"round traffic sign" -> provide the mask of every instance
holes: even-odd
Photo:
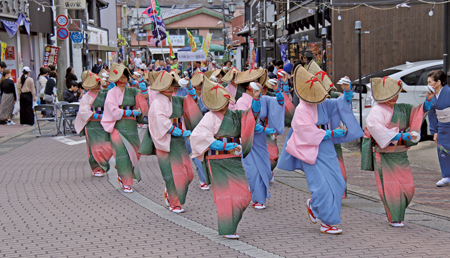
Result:
[[[59,28],[57,31],[57,37],[62,40],[63,40],[67,39],[69,35],[69,31],[65,28]]]
[[[61,27],[65,27],[68,23],[68,19],[67,16],[63,15],[58,15],[56,19],[56,21],[57,25]]]

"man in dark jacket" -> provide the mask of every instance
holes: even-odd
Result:
[[[78,83],[74,81],[71,84],[71,85],[70,89],[66,89],[63,93],[64,102],[65,101],[66,101],[70,103],[73,102],[78,102],[78,99],[83,95],[78,92]]]
[[[97,62],[97,64],[93,66],[92,71],[93,73],[97,74],[101,71],[103,67],[102,63],[102,59],[98,59]]]

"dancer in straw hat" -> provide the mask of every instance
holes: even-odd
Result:
[[[133,178],[141,180],[138,161],[140,157],[138,153],[140,145],[140,141],[137,130],[137,119],[141,122],[148,111],[148,105],[146,99],[149,94],[136,88],[126,87],[131,75],[130,72],[124,65],[113,63],[110,70],[111,72],[109,77],[110,81],[115,83],[117,86],[112,88],[108,93],[105,102],[105,108],[101,122],[104,129],[111,134],[111,143],[118,173],[118,180],[125,193],[132,193]]]
[[[207,79],[205,79],[202,91],[202,100],[204,104],[211,112],[206,113],[191,135],[192,157],[197,158],[202,161],[205,160],[208,175],[210,176],[212,183],[215,204],[217,209],[219,234],[230,239],[238,239],[239,237],[236,233],[237,226],[241,218],[251,199],[251,195],[248,190],[248,185],[241,159],[241,151],[243,157],[246,157],[252,148],[253,137],[255,125],[255,120],[259,114],[261,109],[260,97],[261,91],[256,89],[253,93],[252,108],[244,111],[233,111],[229,109],[229,102],[235,101],[231,94],[225,90],[222,86]]]
[[[255,128],[255,135],[253,140],[252,149],[248,156],[242,160],[246,173],[247,179],[249,184],[253,202],[252,207],[256,209],[265,209],[266,200],[271,197],[269,190],[269,184],[273,177],[270,162],[270,156],[266,138],[269,134],[272,138],[276,138],[276,133],[280,134],[284,134],[284,99],[283,94],[276,83],[275,86],[276,97],[262,96],[261,100],[261,112]],[[267,85],[266,80],[268,79],[267,70],[261,68],[238,73],[236,82],[242,85],[248,84],[246,91],[236,103],[236,110],[246,110],[250,108],[253,100],[253,91],[260,90],[262,85],[269,87],[273,86]]]
[[[192,130],[202,118],[202,114],[195,101],[197,98],[195,90],[187,79],[182,79],[175,73],[169,73],[162,71],[150,89],[160,92],[156,96],[151,105],[149,116],[149,133],[156,150],[159,166],[164,179],[166,188],[164,194],[165,201],[170,210],[176,213],[184,212],[183,206],[185,202],[189,184],[190,184],[194,177],[191,163],[184,138],[189,136]],[[189,96],[185,97],[174,96],[181,83],[181,85],[185,86],[189,85]],[[147,150],[141,149],[140,153],[152,154]],[[147,143],[143,148],[149,147]]]
[[[342,176],[334,147],[334,143],[348,142],[362,137],[363,133],[353,114],[352,109],[348,104],[353,94],[346,95],[336,99],[330,99],[328,94],[318,79],[299,65],[294,71],[294,90],[301,101],[296,109],[291,129],[288,134],[277,167],[284,170],[292,171],[299,168],[304,171],[312,198],[307,200],[307,206],[308,216],[312,223],[316,224],[321,219],[321,232],[331,234],[341,234],[342,230],[331,225],[341,223],[340,213],[342,199],[346,186]],[[346,124],[346,130],[339,126],[341,121]],[[349,91],[349,84],[344,89]]]
[[[371,81],[373,98],[378,103],[372,109],[366,119],[366,125],[362,148],[361,165],[363,170],[375,171],[375,176],[378,190],[380,197],[383,202],[390,225],[394,227],[404,227],[403,223],[406,209],[413,197],[415,188],[407,154],[407,150],[413,145],[417,144],[420,139],[420,131],[424,115],[431,107],[432,94],[428,91],[425,103],[418,106],[413,106],[409,104],[397,104],[396,102],[401,91],[403,91],[402,82],[388,77],[382,78],[372,78]]]
[[[206,78],[206,74],[200,73],[196,73],[192,79],[191,82],[192,87],[194,88],[197,95],[197,99],[195,100],[200,111],[202,115],[209,111],[203,104],[201,100],[201,91],[203,83]],[[199,184],[200,189],[205,190],[210,190],[210,182],[209,178],[207,178],[201,161],[196,158],[192,158],[192,160],[195,164],[198,176],[200,181]],[[189,89],[184,87],[178,89],[176,96],[185,97],[189,95]],[[185,141],[189,154],[192,152],[190,142],[186,139]],[[182,128],[185,129],[187,128]]]
[[[83,73],[84,77],[83,86],[89,92],[85,93],[80,101],[80,107],[76,117],[74,126],[78,134],[84,134],[86,137],[86,141],[88,153],[88,158],[93,176],[100,177],[104,175],[110,168],[109,161],[113,154],[112,152],[110,140],[110,134],[104,130],[100,122],[102,117],[106,96],[109,89],[101,87],[101,78],[90,71],[87,71],[87,73]]]
[[[237,86],[238,86],[235,80],[236,80],[236,77],[239,71],[236,67],[231,67],[226,74],[222,79],[222,80],[224,83],[228,83],[226,87],[225,85],[225,89],[230,93],[233,98],[236,98]],[[231,102],[229,103],[229,107],[231,110],[235,110],[235,103]]]

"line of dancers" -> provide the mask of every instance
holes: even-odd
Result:
[[[374,98],[378,103],[367,118],[367,126],[363,132],[353,114],[351,105],[353,94],[349,77],[344,77],[339,81],[344,93],[338,93],[328,74],[313,61],[309,65],[277,70],[277,79],[269,79],[267,70],[260,68],[240,72],[235,66],[228,69],[216,69],[207,72],[195,71],[192,77],[180,77],[180,70],[152,72],[143,69],[132,74],[124,65],[115,63],[111,66],[110,73],[102,70],[98,75],[87,70],[82,74],[83,87],[88,90],[80,102],[80,109],[75,122],[76,131],[86,137],[88,157],[93,176],[102,177],[109,169],[109,160],[114,154],[119,184],[125,193],[133,193],[133,180],[141,181],[141,175],[138,163],[141,155],[156,155],[161,173],[165,182],[164,201],[171,212],[183,213],[189,187],[194,177],[193,164],[198,175],[200,189],[208,190],[212,187],[218,218],[218,233],[229,239],[238,239],[237,226],[249,204],[257,210],[266,209],[267,199],[271,197],[269,187],[274,178],[274,168],[292,171],[299,169],[304,171],[312,197],[306,201],[306,211],[311,222],[315,224],[320,220],[320,232],[330,234],[343,233],[335,225],[341,223],[341,202],[346,196],[346,173],[340,144],[363,137],[362,169],[374,171],[380,196],[383,202],[390,226],[403,227],[404,213],[415,191],[406,150],[418,141],[423,117],[430,108],[432,95],[428,95],[424,104],[416,107],[405,104],[395,104],[402,89],[402,82],[387,77],[372,79],[372,90]],[[279,150],[277,146],[277,136],[284,134],[285,128],[289,129],[283,148]],[[296,108],[291,100],[291,87],[301,101]],[[138,129],[143,124],[149,125],[141,142]]]

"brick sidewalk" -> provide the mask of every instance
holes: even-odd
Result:
[[[160,217],[129,200],[113,188],[106,178],[93,178],[90,173],[84,144],[69,146],[49,138],[39,138],[0,156],[2,160],[0,202],[1,245],[0,254],[6,257],[62,257],[103,256],[124,257],[249,257],[234,249],[217,243],[201,235]],[[284,257],[447,257],[447,245],[450,234],[411,223],[407,217],[405,229],[389,228],[385,215],[364,211],[346,206],[342,207],[342,223],[343,235],[335,236],[320,234],[318,225],[314,225],[309,222],[304,204],[310,194],[276,181],[271,187],[272,198],[268,201],[266,210],[259,211],[249,208],[245,213],[237,230],[242,242]],[[185,207],[186,213],[178,215],[217,231],[217,220],[212,191],[201,191],[198,187],[197,175],[189,189]],[[163,207],[164,183],[155,157],[142,157],[141,164],[142,181],[133,185],[136,191]],[[344,204],[354,201],[358,197],[351,196]],[[292,177],[300,180],[297,173],[292,172]]]

